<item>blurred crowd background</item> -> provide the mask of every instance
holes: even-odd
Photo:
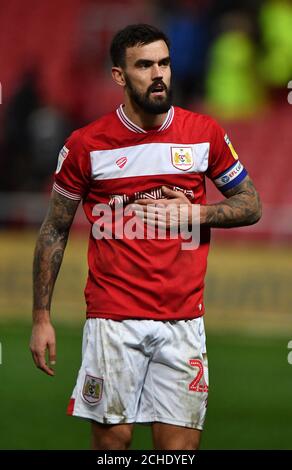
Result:
[[[292,137],[291,128],[291,106],[288,102],[289,82],[292,78],[292,2],[287,0],[220,0],[140,0],[52,0],[48,1],[30,0],[0,0],[0,75],[2,98],[0,109],[0,189],[0,225],[38,224],[43,215],[59,150],[72,130],[83,125],[116,108],[122,100],[121,90],[113,84],[110,73],[109,44],[116,31],[131,23],[146,22],[162,28],[170,36],[175,104],[200,112],[211,114],[225,127],[241,159],[245,163],[261,194],[265,208],[263,220],[254,228],[238,231],[238,235],[276,239],[290,238],[292,234],[292,187],[289,176]],[[209,201],[218,198],[217,190],[209,186]]]

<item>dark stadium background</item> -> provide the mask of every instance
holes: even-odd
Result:
[[[55,292],[52,315],[57,331],[57,373],[55,378],[47,377],[33,366],[29,350],[31,303],[31,265],[35,238],[46,208],[59,149],[70,132],[117,106],[123,97],[111,82],[108,48],[111,35],[128,23],[149,22],[163,28],[171,37],[175,103],[193,110],[212,114],[222,124],[259,190],[263,203],[263,218],[253,227],[220,231],[214,229],[208,271],[206,293],[206,322],[211,383],[208,414],[202,445],[203,449],[292,449],[292,366],[288,361],[288,343],[292,338],[292,261],[292,237],[291,131],[292,75],[292,6],[290,1],[207,1],[59,0],[0,0],[0,79],[1,85],[0,126],[0,233],[1,249],[0,278],[0,449],[86,449],[89,445],[89,427],[86,422],[65,416],[65,411],[80,362],[82,327],[84,316],[83,288],[86,277],[86,242],[89,229],[80,210],[72,232]],[[139,449],[151,448],[149,427],[137,426],[133,447]],[[220,194],[208,184],[208,201],[219,200]]]

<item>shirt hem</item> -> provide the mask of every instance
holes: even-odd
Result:
[[[141,319],[142,320],[146,320],[169,321],[175,321],[188,320],[201,317],[205,314],[205,310],[199,312],[194,314],[194,313],[183,315],[170,314],[164,315],[150,315],[124,314],[113,313],[95,312],[86,312],[86,319],[93,318],[100,318],[109,319],[113,320],[120,321],[131,319],[137,320]]]

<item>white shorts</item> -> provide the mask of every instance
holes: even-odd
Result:
[[[131,320],[118,321],[96,318],[88,319],[84,327],[82,363],[74,390],[67,410],[68,414],[108,424],[162,422],[202,430],[206,412],[208,391],[208,367],[206,351],[206,342],[203,317],[197,319],[177,321]]]

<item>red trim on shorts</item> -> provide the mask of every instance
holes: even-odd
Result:
[[[75,400],[74,398],[71,398],[68,405],[67,410],[67,415],[72,415],[74,410]]]

